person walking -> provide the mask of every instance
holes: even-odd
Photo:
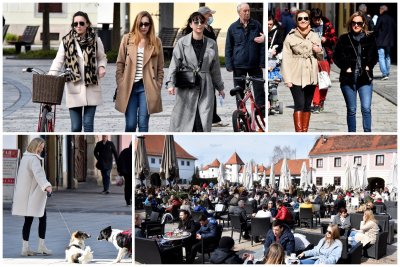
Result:
[[[94,151],[94,155],[97,161],[96,168],[100,170],[102,175],[103,187],[102,194],[109,194],[110,178],[110,174],[112,169],[113,163],[113,154],[115,159],[117,162],[118,156],[115,146],[113,142],[108,140],[108,135],[102,135],[102,141],[97,142]]]
[[[317,33],[320,38],[324,54],[323,55],[323,59],[318,61],[318,67],[319,71],[325,71],[330,75],[330,66],[333,62],[332,58],[333,50],[333,46],[335,46],[337,39],[334,28],[332,24],[329,19],[323,16],[322,11],[318,8],[313,8],[310,13],[311,17],[311,27],[315,33]],[[324,104],[328,90],[328,88],[319,88],[318,84],[314,92],[313,101],[313,107],[314,105],[313,113],[321,113],[324,109]]]
[[[388,13],[388,8],[386,5],[382,5],[379,10],[380,16],[379,16],[375,27],[374,32],[376,36],[376,44],[378,48],[379,63],[380,69],[382,73],[382,80],[386,80],[389,78],[391,61],[390,54],[391,49],[394,45],[396,28],[396,24],[394,20]]]
[[[373,34],[369,32],[365,17],[362,12],[356,12],[351,15],[347,25],[348,33],[341,35],[338,40],[333,56],[333,60],[340,69],[340,78],[339,76],[340,86],[346,103],[347,111],[347,123],[349,132],[356,132],[357,93],[358,92],[360,99],[363,124],[363,128],[364,132],[371,132],[371,106],[373,87],[373,69],[377,62],[378,58],[377,48]]]
[[[170,95],[176,95],[176,101],[171,115],[170,128],[170,132],[211,132],[214,100],[214,88],[216,88],[221,96],[225,98],[224,87],[221,75],[218,51],[218,49],[215,41],[205,36],[203,32],[205,27],[206,19],[200,12],[194,12],[190,16],[187,22],[186,31],[190,33],[179,39],[173,51],[173,56],[170,63],[166,86]],[[176,88],[177,73],[178,69],[195,70],[199,68],[194,88]],[[203,49],[205,55],[201,55]]]
[[[124,189],[124,195],[127,207],[128,206],[130,206],[132,202],[132,144],[131,142],[129,146],[130,147],[123,149],[118,158],[117,163],[117,169],[118,173],[124,177],[125,186]]]
[[[25,153],[23,154],[18,171],[13,198],[12,215],[23,216],[25,219],[22,231],[23,244],[21,254],[23,256],[32,256],[37,254],[46,255],[51,255],[52,251],[47,248],[44,243],[45,239],[47,220],[46,210],[47,194],[52,194],[52,186],[47,179],[46,176],[43,165],[44,165],[43,160],[40,155],[45,147],[45,140],[41,138],[33,138],[29,144]],[[39,217],[39,223],[38,229],[39,241],[37,252],[34,251],[30,248],[29,243],[30,230],[34,217]]]
[[[120,44],[116,66],[116,77],[117,87],[115,108],[119,111],[125,114],[125,120],[126,124],[125,129],[126,132],[136,132],[137,127],[140,132],[148,132],[150,114],[162,112],[161,88],[164,76],[163,68],[164,64],[163,47],[160,39],[155,34],[155,29],[152,17],[147,11],[142,11],[137,14],[134,23],[130,32],[124,35]]]
[[[312,31],[310,24],[310,12],[307,10],[300,10],[295,14],[296,28],[290,31],[284,41],[282,59],[282,75],[286,86],[290,89],[294,102],[294,111],[293,116],[295,132],[307,132],[308,130],[311,113],[311,105],[315,89],[318,82],[317,73],[318,75],[318,65],[317,60],[323,58],[323,51],[320,37],[316,33]]]
[[[241,88],[245,88],[245,80],[236,80],[234,79],[247,75],[258,78],[263,78],[263,73],[262,68],[265,68],[265,42],[258,43],[254,39],[264,32],[261,25],[258,21],[250,18],[250,6],[246,3],[240,3],[237,8],[239,19],[230,25],[227,34],[225,48],[225,64],[228,72],[233,72],[234,86],[240,86]],[[253,82],[253,87],[255,102],[261,109],[265,116],[265,90],[263,82]]]
[[[51,65],[49,75],[59,75],[62,67],[71,69],[71,75],[67,76],[66,91],[66,105],[69,109],[71,124],[71,132],[82,132],[82,124],[85,132],[94,132],[94,119],[97,105],[102,104],[102,91],[100,83],[101,79],[105,76],[107,60],[103,45],[101,40],[96,34],[94,30],[87,14],[81,11],[77,11],[73,16],[70,32],[62,38],[57,54]]]

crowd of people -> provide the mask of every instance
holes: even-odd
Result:
[[[356,132],[357,92],[360,97],[363,127],[364,132],[371,132],[371,109],[373,81],[373,68],[378,62],[382,73],[382,80],[388,80],[390,73],[390,48],[394,46],[395,21],[388,13],[388,5],[381,5],[379,11],[379,17],[373,18],[369,15],[365,4],[359,4],[359,10],[351,15],[347,22],[347,32],[338,37],[332,24],[319,8],[313,8],[309,10],[299,10],[294,6],[281,13],[275,10],[268,17],[268,39],[269,59],[273,62],[279,62],[284,83],[290,89],[294,102],[294,108],[293,119],[296,132],[307,132],[311,113],[317,114],[323,111],[329,85],[330,65],[334,62],[340,70],[340,86],[347,108],[347,123],[349,132]],[[274,64],[268,71],[274,72],[274,77],[279,77],[276,73],[278,64]]]
[[[227,187],[219,187],[205,184],[201,186],[192,186],[185,189],[177,185],[170,187],[151,187],[137,186],[135,195],[137,204],[136,211],[150,206],[152,211],[158,212],[161,218],[163,214],[170,213],[174,221],[178,221],[178,229],[190,233],[190,238],[183,240],[183,246],[186,252],[186,263],[193,263],[202,243],[206,241],[207,247],[216,247],[210,258],[211,263],[240,264],[244,262],[254,262],[254,254],[244,253],[241,257],[233,250],[234,240],[229,236],[221,237],[222,226],[217,222],[225,212],[238,216],[241,224],[241,231],[244,239],[250,239],[251,225],[249,218],[270,218],[271,228],[265,229],[265,235],[254,238],[256,243],[263,242],[263,262],[283,263],[285,258],[295,253],[301,263],[307,264],[316,263],[335,264],[341,256],[342,243],[338,240],[340,236],[345,236],[351,239],[353,247],[360,241],[363,246],[375,243],[377,231],[377,224],[374,217],[377,205],[384,205],[383,198],[389,197],[387,188],[371,193],[365,190],[344,192],[342,189],[333,187],[322,188],[310,187],[305,190],[294,186],[282,193],[271,186],[263,187],[259,185],[250,190],[239,185]],[[293,233],[293,229],[300,223],[297,210],[304,208],[312,208],[314,204],[319,204],[319,212],[322,218],[329,214],[332,218],[330,223],[321,225],[324,229],[324,236],[319,243],[312,247],[303,234]],[[356,198],[360,201],[356,212],[364,214],[362,225],[351,225],[350,218],[346,208],[351,203],[351,198]],[[135,231],[136,237],[146,237],[144,220],[138,212],[135,216]],[[198,212],[202,213],[197,221],[193,216]]]

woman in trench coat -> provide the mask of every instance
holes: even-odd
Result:
[[[169,94],[176,95],[176,101],[172,112],[169,131],[174,132],[211,132],[214,100],[214,88],[216,88],[221,96],[225,98],[224,85],[221,76],[219,59],[217,46],[214,40],[204,36],[203,32],[206,21],[203,15],[198,12],[194,12],[189,17],[187,26],[194,30],[180,39],[174,49],[173,54],[169,68],[169,72],[166,85],[168,89]],[[202,65],[199,73],[200,79],[199,84],[192,88],[175,88],[177,68],[182,64],[192,69],[196,69],[199,61],[200,52],[205,39],[207,39],[207,43]]]
[[[71,124],[71,132],[82,132],[82,124],[85,132],[94,132],[94,118],[97,105],[102,104],[102,91],[99,80],[105,76],[105,69],[107,61],[103,45],[100,38],[96,35],[87,14],[81,11],[77,11],[73,16],[70,32],[62,38],[57,54],[50,68],[49,74],[54,75],[58,75],[63,66],[71,69],[71,76],[67,77],[66,96],[66,105],[69,109]]]
[[[117,61],[116,80],[117,84],[116,109],[125,114],[126,125],[125,132],[136,132],[136,128],[138,127],[139,132],[148,132],[150,114],[158,113],[162,111],[161,90],[164,74],[163,67],[164,63],[163,50],[161,41],[155,34],[154,24],[151,15],[146,11],[142,11],[137,15],[130,33],[124,35],[120,45]]]
[[[46,230],[46,222],[47,220],[45,207],[47,199],[47,193],[52,193],[52,186],[48,181],[43,166],[43,160],[40,156],[44,148],[45,142],[42,138],[34,138],[29,144],[20,162],[13,198],[12,215],[24,216],[25,220],[22,231],[23,245],[21,255],[24,256],[31,256],[38,253],[41,254],[51,255],[52,251],[46,248],[44,242]],[[33,221],[33,217],[39,217],[39,240],[38,251],[34,252],[29,246],[29,241],[30,229]]]

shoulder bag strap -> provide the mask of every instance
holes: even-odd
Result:
[[[198,67],[197,71],[200,71],[201,68],[203,63],[205,51],[207,46],[207,38],[204,38],[202,49],[200,53],[200,59],[198,63]]]
[[[271,41],[271,44],[269,49],[272,49],[273,44],[276,34],[278,30],[277,28],[276,31],[275,31]]]

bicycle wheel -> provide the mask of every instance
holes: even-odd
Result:
[[[46,107],[42,107],[42,112],[41,117],[39,123],[40,124],[38,128],[40,132],[47,132],[47,128],[48,128],[47,124],[47,120],[46,116],[48,112],[47,108]]]
[[[239,110],[235,110],[232,115],[232,123],[234,132],[249,132],[249,128],[247,124],[247,121],[246,116],[243,112]]]

